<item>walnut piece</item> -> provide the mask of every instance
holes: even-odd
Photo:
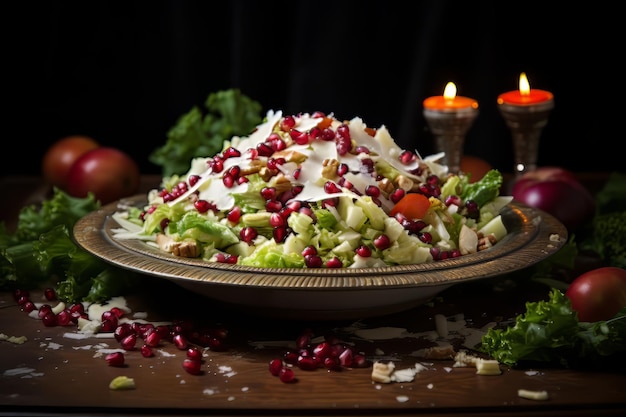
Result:
[[[161,250],[168,252],[176,256],[188,258],[194,258],[199,256],[199,250],[198,246],[196,242],[192,240],[176,241],[170,237],[164,234],[157,234],[156,238],[156,242]]]

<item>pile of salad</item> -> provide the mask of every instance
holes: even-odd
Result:
[[[503,179],[499,171],[491,170],[479,181],[471,183],[469,175],[452,173],[441,162],[442,153],[423,158],[416,152],[404,150],[397,145],[384,125],[378,128],[369,127],[359,117],[344,121],[320,112],[284,116],[281,111],[269,111],[261,124],[247,137],[235,136],[225,142],[222,151],[211,157],[193,157],[188,173],[164,176],[160,188],[151,190],[147,196],[147,204],[140,207],[119,205],[113,216],[121,227],[114,230],[116,239],[139,239],[177,256],[264,268],[364,268],[426,263],[471,254],[497,244],[508,233],[499,212],[513,197],[499,195]]]

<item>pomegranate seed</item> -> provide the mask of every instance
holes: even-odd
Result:
[[[226,158],[237,157],[241,156],[241,152],[237,149],[233,147],[228,147],[224,152],[224,157]]]
[[[353,362],[353,354],[351,349],[350,348],[346,348],[339,356],[339,361],[342,366],[348,367],[352,366]]]
[[[278,243],[284,242],[287,237],[288,233],[288,232],[287,228],[283,226],[284,227],[277,227],[272,230],[274,240]]]
[[[115,352],[108,354],[105,356],[105,360],[106,360],[109,366],[118,367],[120,367],[124,365],[125,359],[124,354],[120,352]]]
[[[389,197],[392,202],[395,203],[399,202],[404,196],[405,195],[405,191],[404,190],[399,188],[399,189],[394,190],[390,195],[390,197]]]
[[[150,357],[154,356],[154,353],[151,347],[146,344],[145,344],[141,347],[140,351],[142,356],[147,358]]]
[[[308,245],[302,250],[301,254],[304,258],[305,257],[309,255],[317,255],[317,249],[312,245]]]
[[[389,238],[386,234],[382,234],[375,238],[373,242],[373,243],[375,247],[379,250],[384,250],[390,247],[391,243]]]
[[[38,312],[38,317],[42,319],[43,319],[44,316],[49,313],[52,313],[52,307],[48,304],[44,304],[40,306]]]
[[[411,151],[405,150],[400,154],[399,159],[402,164],[407,165],[408,165],[417,159],[417,156],[413,153]]]
[[[114,332],[114,338],[119,342],[120,342],[126,337],[134,333],[134,331],[131,326],[130,323],[122,323],[122,324],[116,327],[113,332]]]
[[[189,344],[186,338],[181,334],[176,334],[173,338],[173,342],[179,350],[186,350]]]
[[[82,303],[78,302],[71,304],[70,307],[70,312],[75,313],[79,313],[77,314],[81,315],[85,313],[84,305]]]
[[[222,172],[224,167],[223,165],[223,161],[217,157],[213,159],[213,160],[211,163],[211,169],[213,173],[218,173]]]
[[[301,355],[298,357],[298,361],[296,364],[298,367],[304,371],[311,371],[317,368],[317,362],[315,361],[315,357],[311,356],[305,356]]]
[[[111,316],[111,318],[103,320],[101,323],[100,331],[105,332],[113,332],[119,327],[118,325],[118,321],[117,317],[113,316]]]
[[[57,316],[50,310],[41,317],[42,323],[43,321],[44,326],[49,327],[53,327],[58,325],[58,323]]]
[[[193,187],[200,179],[200,177],[199,175],[191,174],[188,179],[189,185]]]
[[[279,201],[274,200],[270,200],[266,202],[265,207],[268,212],[279,212],[283,207],[282,203]]]
[[[297,352],[293,351],[289,351],[284,354],[284,359],[285,363],[289,364],[294,365],[296,364],[299,356]]]
[[[265,187],[261,189],[260,193],[264,200],[275,200],[277,196],[277,192],[276,188],[272,187]]]
[[[378,187],[373,185],[370,185],[366,187],[365,194],[372,197],[376,198],[380,196],[381,192],[379,188]]]
[[[24,312],[29,313],[35,310],[36,308],[35,304],[32,301],[28,300],[26,302],[21,305],[21,308]]]
[[[332,349],[331,345],[327,342],[321,342],[313,348],[313,354],[316,356],[321,357],[325,357],[330,356],[332,352]]]
[[[427,232],[420,232],[418,235],[419,240],[423,242],[424,243],[428,244],[432,243],[432,241],[433,239],[431,234]]]
[[[28,290],[26,290],[16,289],[13,293],[14,298],[16,302],[22,297],[25,297],[25,299],[29,299],[30,295]]]
[[[341,260],[337,257],[334,257],[327,260],[326,265],[327,268],[342,268],[343,266],[343,264]]]
[[[318,268],[322,266],[323,262],[322,258],[318,255],[308,255],[304,257],[305,259],[305,263],[308,268]]]
[[[368,366],[368,362],[365,355],[361,353],[360,353],[353,355],[353,367],[358,367],[360,368]]]
[[[356,254],[364,258],[369,257],[372,255],[372,251],[371,250],[368,246],[362,245],[358,247],[357,247],[355,251]]]
[[[329,194],[338,193],[342,192],[338,185],[330,181],[327,181],[324,185],[324,191]]]
[[[293,370],[291,368],[287,367],[282,367],[279,373],[279,377],[282,383],[291,383],[296,382],[295,374]]]
[[[137,335],[135,334],[131,334],[122,339],[120,343],[120,345],[123,349],[128,351],[133,350],[134,350],[137,342]]]
[[[330,370],[337,369],[340,367],[340,362],[338,358],[334,357],[325,357],[323,360],[323,365],[325,368]]]
[[[259,156],[263,156],[267,157],[271,156],[274,152],[274,150],[271,145],[271,143],[265,142],[261,143],[256,144],[256,152],[257,150]]]
[[[183,360],[183,364],[182,365],[186,372],[193,375],[197,375],[201,373],[201,368],[202,364],[201,361],[188,358],[187,358]]]
[[[56,300],[56,294],[54,289],[52,288],[46,288],[44,291],[44,295],[47,301],[52,301]]]
[[[208,201],[200,199],[194,202],[194,208],[200,213],[204,213],[208,211],[212,208],[212,206]]]
[[[67,326],[73,324],[74,324],[72,313],[68,310],[70,309],[65,309],[57,313],[57,324],[61,326]]]
[[[188,348],[186,354],[188,358],[193,360],[200,361],[201,361],[202,357],[202,352],[198,347],[194,346]]]
[[[145,337],[145,344],[150,347],[157,347],[160,342],[162,337],[156,329],[151,330],[153,331],[148,331]]]
[[[228,220],[233,223],[238,223],[241,217],[242,213],[241,209],[239,206],[235,206],[228,212],[227,217]]]
[[[239,235],[242,241],[247,242],[245,243],[251,244],[256,237],[258,236],[258,232],[252,227],[245,227],[240,230]]]
[[[272,227],[281,227],[285,225],[286,221],[282,214],[282,212],[280,213],[272,213],[270,216],[269,222]]]
[[[232,188],[234,185],[236,181],[236,179],[230,175],[224,175],[224,176],[222,179],[223,184],[228,188]]]
[[[28,296],[19,296],[17,300],[18,305],[22,306],[23,305],[30,300]]]
[[[269,365],[269,369],[270,373],[274,376],[279,376],[280,372],[283,367],[283,362],[279,359],[274,359],[270,361]]]

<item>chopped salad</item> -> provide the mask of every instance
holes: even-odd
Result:
[[[203,259],[207,261],[270,268],[363,268],[426,263],[470,254],[497,244],[508,233],[499,213],[513,198],[499,195],[503,179],[499,171],[491,170],[479,181],[471,183],[469,175],[448,172],[448,168],[440,162],[444,155],[440,153],[423,158],[417,152],[400,149],[384,125],[377,128],[368,127],[360,117],[344,120],[319,112],[285,116],[281,111],[269,111],[261,124],[247,137],[235,136],[224,142],[223,150],[214,156],[193,158],[187,174],[164,176],[160,188],[149,191],[144,207],[120,207],[113,217],[121,227],[114,230],[116,239],[139,239],[177,256]]]

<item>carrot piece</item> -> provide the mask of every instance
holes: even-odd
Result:
[[[400,213],[412,220],[421,219],[425,216],[430,206],[429,198],[424,195],[417,193],[408,193],[399,201],[395,204],[390,213],[393,216]]]

